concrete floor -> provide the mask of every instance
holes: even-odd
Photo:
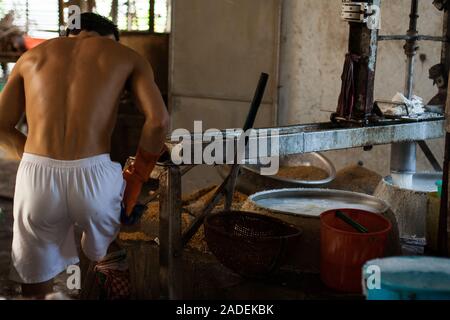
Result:
[[[15,297],[19,295],[19,289],[17,285],[8,280],[8,276],[10,267],[11,256],[12,229],[12,201],[4,199],[0,199],[0,208],[2,208],[3,213],[3,217],[0,223],[0,296],[7,298]]]
[[[321,281],[318,274],[304,274],[291,272],[282,268],[278,271],[265,279],[246,279],[239,276],[220,264],[214,256],[189,250],[185,250],[185,272],[184,289],[183,293],[187,299],[206,299],[243,300],[362,300],[363,296],[351,294],[344,294],[336,292],[324,286]]]

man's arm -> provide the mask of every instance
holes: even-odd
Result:
[[[124,171],[124,178],[127,182],[123,200],[125,215],[122,216],[122,222],[133,221],[133,216],[138,215],[139,211],[134,211],[143,183],[147,181],[156,163],[162,152],[168,128],[169,120],[169,116],[159,90],[155,83],[152,69],[149,63],[143,58],[136,54],[134,69],[130,79],[131,90],[134,96],[137,105],[145,117],[145,122],[142,132],[137,153],[133,164]]]
[[[168,130],[169,122],[169,115],[159,89],[155,83],[153,71],[147,60],[142,57],[137,56],[134,69],[130,79],[131,91],[134,96],[136,104],[145,117],[145,121],[142,132],[139,147],[153,154],[159,154],[164,144]]]
[[[7,158],[19,159],[22,157],[26,140],[26,136],[15,128],[21,117],[25,109],[25,98],[23,78],[20,73],[20,59],[9,76],[7,83],[0,94],[0,149],[6,152]]]

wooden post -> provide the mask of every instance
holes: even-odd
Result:
[[[355,91],[355,107],[353,111],[353,119],[366,119],[372,115],[373,111],[375,74],[377,54],[378,38],[378,29],[369,29],[365,23],[360,23],[350,22],[349,35],[349,41],[348,52],[360,56],[360,60],[355,65],[354,75]],[[363,3],[380,6],[380,0],[364,0]]]
[[[443,177],[443,187],[441,199],[441,205],[439,221],[438,236],[438,253],[442,256],[450,256],[449,250],[449,230],[448,223],[450,219],[449,217],[450,199],[450,188],[449,186],[450,180],[450,125],[447,119],[446,130],[445,145]],[[442,47],[441,62],[444,66],[447,74],[450,72],[450,46],[449,42],[444,42]],[[450,23],[448,3],[444,13],[443,32],[443,36],[450,39]],[[449,103],[450,95],[448,95],[449,89],[447,89],[447,99],[445,109],[446,118],[448,119],[450,112],[450,107]]]
[[[160,180],[160,218],[159,222],[160,262],[161,298],[167,298],[173,300],[182,299],[182,251],[181,228],[181,216],[182,212],[181,197],[181,172],[178,166],[171,165],[167,167]]]

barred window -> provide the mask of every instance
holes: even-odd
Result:
[[[15,16],[15,24],[21,28],[31,37],[42,38],[50,38],[58,36],[60,29],[64,29],[64,25],[67,20],[68,14],[67,6],[71,4],[77,4],[81,7],[82,11],[93,11],[109,18],[116,23],[121,31],[161,33],[170,33],[170,20],[171,0],[76,0],[0,0],[0,18],[12,10]]]
[[[94,6],[93,11],[109,18],[116,23],[121,31],[131,31],[159,33],[170,33],[170,0],[96,0]]]
[[[58,4],[58,0],[0,0],[0,18],[12,10],[14,13],[14,25],[18,27],[32,37],[45,39],[50,38],[57,37],[59,33]]]

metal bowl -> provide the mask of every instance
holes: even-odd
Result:
[[[309,153],[307,154],[303,154],[284,156],[280,157],[279,163],[280,167],[287,167],[310,166],[316,167],[325,170],[328,174],[327,178],[319,180],[301,180],[285,178],[277,176],[264,176],[260,174],[260,165],[243,165],[241,168],[241,172],[236,185],[237,189],[243,193],[250,194],[270,189],[291,188],[314,188],[325,187],[335,179],[336,175],[336,169],[329,159],[319,153]],[[230,166],[219,166],[218,169],[220,175],[224,178],[230,171]]]
[[[319,218],[321,213],[329,210],[342,208],[351,209],[358,209],[375,213],[385,213],[389,208],[388,204],[376,197],[360,193],[340,190],[324,189],[299,189],[288,189],[268,190],[251,195],[247,201],[262,209],[268,210],[271,212],[294,216],[303,216],[309,218]]]

